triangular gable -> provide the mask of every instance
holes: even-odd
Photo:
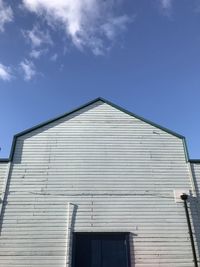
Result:
[[[55,118],[49,120],[35,126],[31,128],[26,130],[19,133],[14,136],[12,146],[10,155],[9,159],[0,159],[0,161],[8,161],[12,160],[15,146],[16,142],[16,139],[21,136],[31,132],[39,128],[49,124],[74,113],[95,103],[100,101],[109,105],[129,115],[142,121],[170,134],[178,138],[183,139],[183,141],[185,148],[186,154],[186,158],[188,158],[187,145],[186,147],[185,141],[185,137],[175,132],[170,130],[144,118],[133,113],[103,98],[99,97],[81,106]]]

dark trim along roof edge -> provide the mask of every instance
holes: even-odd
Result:
[[[199,163],[200,165],[200,159],[189,159],[190,163]]]
[[[7,163],[11,160],[8,158],[2,158],[1,160],[0,158],[0,162],[3,162]]]
[[[7,162],[12,161],[15,147],[16,141],[17,138],[32,131],[37,129],[62,118],[80,110],[99,101],[101,101],[123,112],[140,120],[151,125],[164,131],[174,136],[183,140],[184,147],[187,161],[193,162],[193,160],[189,160],[188,153],[187,145],[185,139],[185,137],[160,125],[155,123],[125,109],[103,98],[99,97],[83,105],[79,106],[79,107],[52,119],[46,121],[28,129],[19,133],[15,135],[14,136],[11,149],[10,155],[8,159],[0,159],[0,162]],[[200,163],[200,160],[195,160],[196,162],[199,161]]]

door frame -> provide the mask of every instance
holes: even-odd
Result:
[[[76,239],[77,235],[120,235],[118,234],[124,235],[125,238],[124,239],[126,242],[127,250],[126,248],[127,256],[127,267],[131,267],[131,263],[130,246],[130,232],[73,232],[72,235],[72,265],[69,267],[75,267],[75,263],[76,245]]]

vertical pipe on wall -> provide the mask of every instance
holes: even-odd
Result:
[[[197,267],[198,267],[197,258],[195,246],[193,235],[191,223],[187,204],[188,195],[187,194],[183,194],[180,196],[183,201],[184,201],[184,205],[186,216],[188,227],[190,238],[192,249],[193,254],[194,266]]]

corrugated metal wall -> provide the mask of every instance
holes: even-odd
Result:
[[[193,232],[195,237],[196,245],[196,249],[199,256],[200,254],[200,162],[198,163],[191,163],[191,168],[194,181],[194,183],[196,191],[196,196],[195,198],[191,198],[190,205],[190,210],[193,214],[190,215],[193,217]],[[199,264],[200,266],[200,263]]]
[[[195,181],[195,185],[197,193],[198,198],[200,198],[200,162],[198,163],[191,163],[192,170],[194,177]]]
[[[175,203],[174,199],[173,190],[181,188],[191,189],[188,166],[186,162],[182,140],[140,120],[132,117],[102,102],[98,102],[75,113],[18,138],[11,171],[11,177],[0,241],[0,266],[7,267],[66,267],[66,260],[67,210],[67,203],[72,202],[70,213],[72,231],[107,232],[111,231],[122,232],[131,232],[130,239],[132,267],[194,267],[183,203]]]
[[[7,167],[8,163],[4,162],[0,162],[0,198],[2,198],[2,196],[4,188],[5,179],[7,171]]]

